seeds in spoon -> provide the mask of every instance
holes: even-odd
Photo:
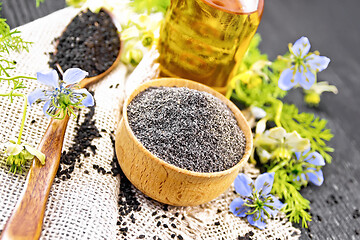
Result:
[[[57,69],[56,64],[59,64],[63,71],[66,71],[67,69],[76,67],[84,70],[88,72],[90,77],[98,75],[106,71],[113,64],[117,57],[120,49],[120,39],[115,26],[110,16],[106,12],[101,10],[99,13],[94,13],[89,10],[79,13],[70,23],[62,34],[57,40],[58,42],[55,53],[51,53],[49,63],[50,67]]]

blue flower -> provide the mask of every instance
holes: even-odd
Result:
[[[305,89],[308,90],[315,83],[316,79],[316,73],[326,69],[330,61],[330,59],[324,56],[319,56],[317,51],[316,53],[309,52],[311,46],[309,41],[307,37],[302,37],[296,41],[293,46],[289,44],[291,66],[283,71],[280,76],[278,83],[279,88],[286,91],[299,84]]]
[[[318,168],[325,165],[325,161],[321,154],[317,153],[316,151],[309,154],[310,148],[301,153],[297,151],[295,154],[298,161],[299,161],[303,160],[306,164],[304,165],[304,169],[301,174],[294,179],[294,180],[299,182],[304,181],[309,181],[318,186],[322,185],[324,179],[322,170]]]
[[[52,89],[50,90],[37,89],[28,95],[28,101],[31,106],[35,101],[45,101],[43,109],[44,112],[47,117],[52,116],[60,116],[61,112],[75,114],[71,108],[79,108],[93,106],[94,104],[94,100],[91,94],[85,89],[79,89],[77,84],[88,75],[88,73],[78,68],[69,68],[63,75],[63,80],[59,80],[58,73],[54,70],[47,73],[37,73],[37,81],[45,85],[52,87]]]
[[[260,229],[264,229],[266,226],[266,219],[272,216],[275,217],[280,209],[282,209],[285,205],[274,196],[270,192],[272,188],[275,172],[270,173],[265,173],[258,176],[255,182],[249,177],[242,173],[238,175],[234,182],[235,191],[243,197],[234,199],[230,205],[230,210],[235,216],[242,217],[247,217],[248,222],[252,225],[257,227]]]

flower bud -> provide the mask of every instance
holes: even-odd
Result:
[[[320,101],[320,95],[314,92],[309,92],[311,93],[307,93],[304,97],[304,100],[308,105],[313,106],[318,106],[318,105]]]

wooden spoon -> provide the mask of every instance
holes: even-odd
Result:
[[[63,143],[65,133],[69,117],[67,114],[64,119],[60,120],[56,119],[51,119],[48,127],[37,149],[46,155],[45,165],[42,165],[39,160],[35,157],[28,173],[24,188],[17,203],[0,236],[1,240],[26,240],[39,239],[42,229],[42,225],[48,197],[51,187],[59,166]],[[84,88],[98,81],[114,69],[120,60],[122,46],[121,46],[117,57],[112,65],[105,72],[93,77],[83,79],[79,84],[80,88]]]

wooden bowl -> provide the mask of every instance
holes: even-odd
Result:
[[[136,88],[126,100],[123,109],[123,116],[117,127],[116,136],[116,152],[119,163],[124,173],[133,185],[145,194],[157,201],[171,205],[180,206],[187,206],[198,205],[209,201],[215,198],[225,191],[229,187],[236,177],[243,162],[247,161],[250,155],[253,143],[251,130],[246,120],[240,111],[232,102],[216,91],[202,84],[192,81],[175,78],[163,78],[147,82]],[[245,135],[246,141],[245,153],[240,161],[233,167],[224,171],[211,173],[203,173],[191,171],[177,167],[158,158],[145,148],[136,138],[129,125],[127,111],[127,107],[136,95],[150,87],[161,87],[159,86],[172,87],[185,87],[210,93],[224,102],[231,110],[234,114],[239,126]]]

